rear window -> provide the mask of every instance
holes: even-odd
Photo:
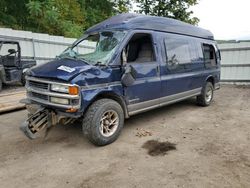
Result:
[[[216,58],[214,46],[209,44],[203,44],[203,48],[204,60],[206,65],[215,66],[216,66],[217,62],[216,64]]]

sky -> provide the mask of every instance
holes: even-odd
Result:
[[[195,13],[193,15],[200,19],[198,26],[202,27],[202,28],[210,30],[214,35],[216,40],[220,39],[225,40],[231,39],[242,40],[250,39],[250,0],[200,0],[198,5],[196,5],[190,9]]]

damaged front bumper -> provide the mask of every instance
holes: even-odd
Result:
[[[21,102],[26,104],[26,107],[28,111],[28,118],[21,124],[20,129],[29,139],[34,139],[38,136],[36,135],[43,130],[47,130],[46,131],[45,137],[46,136],[48,131],[51,127],[56,125],[60,123],[61,124],[67,124],[71,123],[76,120],[75,119],[75,118],[66,117],[58,114],[56,111],[40,106],[41,105],[31,103],[29,100],[22,100]]]
[[[31,139],[35,139],[36,137],[36,133],[39,132],[45,128],[50,128],[51,126],[56,124],[56,116],[53,112],[48,110],[49,109],[42,108],[37,111],[37,112],[33,114],[24,122],[22,124],[20,127],[21,131],[29,138]]]

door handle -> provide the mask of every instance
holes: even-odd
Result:
[[[159,65],[157,65],[156,70],[157,74],[158,73],[160,72],[160,68]]]

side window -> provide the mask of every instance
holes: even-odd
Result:
[[[152,62],[156,60],[155,58],[155,54],[152,41],[152,38],[150,34],[140,33],[135,33],[128,43],[126,47],[127,62],[129,63],[133,63],[134,62],[139,63]]]
[[[197,59],[199,62],[203,62],[204,58],[203,57],[203,50],[202,46],[203,44],[199,41],[196,42],[197,54]]]
[[[188,40],[183,39],[171,38],[167,38],[163,41],[165,42],[165,46],[167,57],[167,63],[169,66],[173,66],[190,63],[191,61],[191,57],[189,49],[189,44]]]
[[[167,64],[169,68],[174,69],[178,69],[178,66],[181,70],[183,68],[187,68],[189,67],[184,65],[187,64],[195,63],[203,61],[203,54],[201,46],[201,43],[196,39],[192,37],[183,36],[179,36],[172,34],[168,34],[165,39],[164,41],[165,49],[167,56]]]
[[[216,61],[215,50],[213,46],[214,45],[207,44],[203,44],[203,51],[205,64],[211,65],[212,66],[216,66]]]

